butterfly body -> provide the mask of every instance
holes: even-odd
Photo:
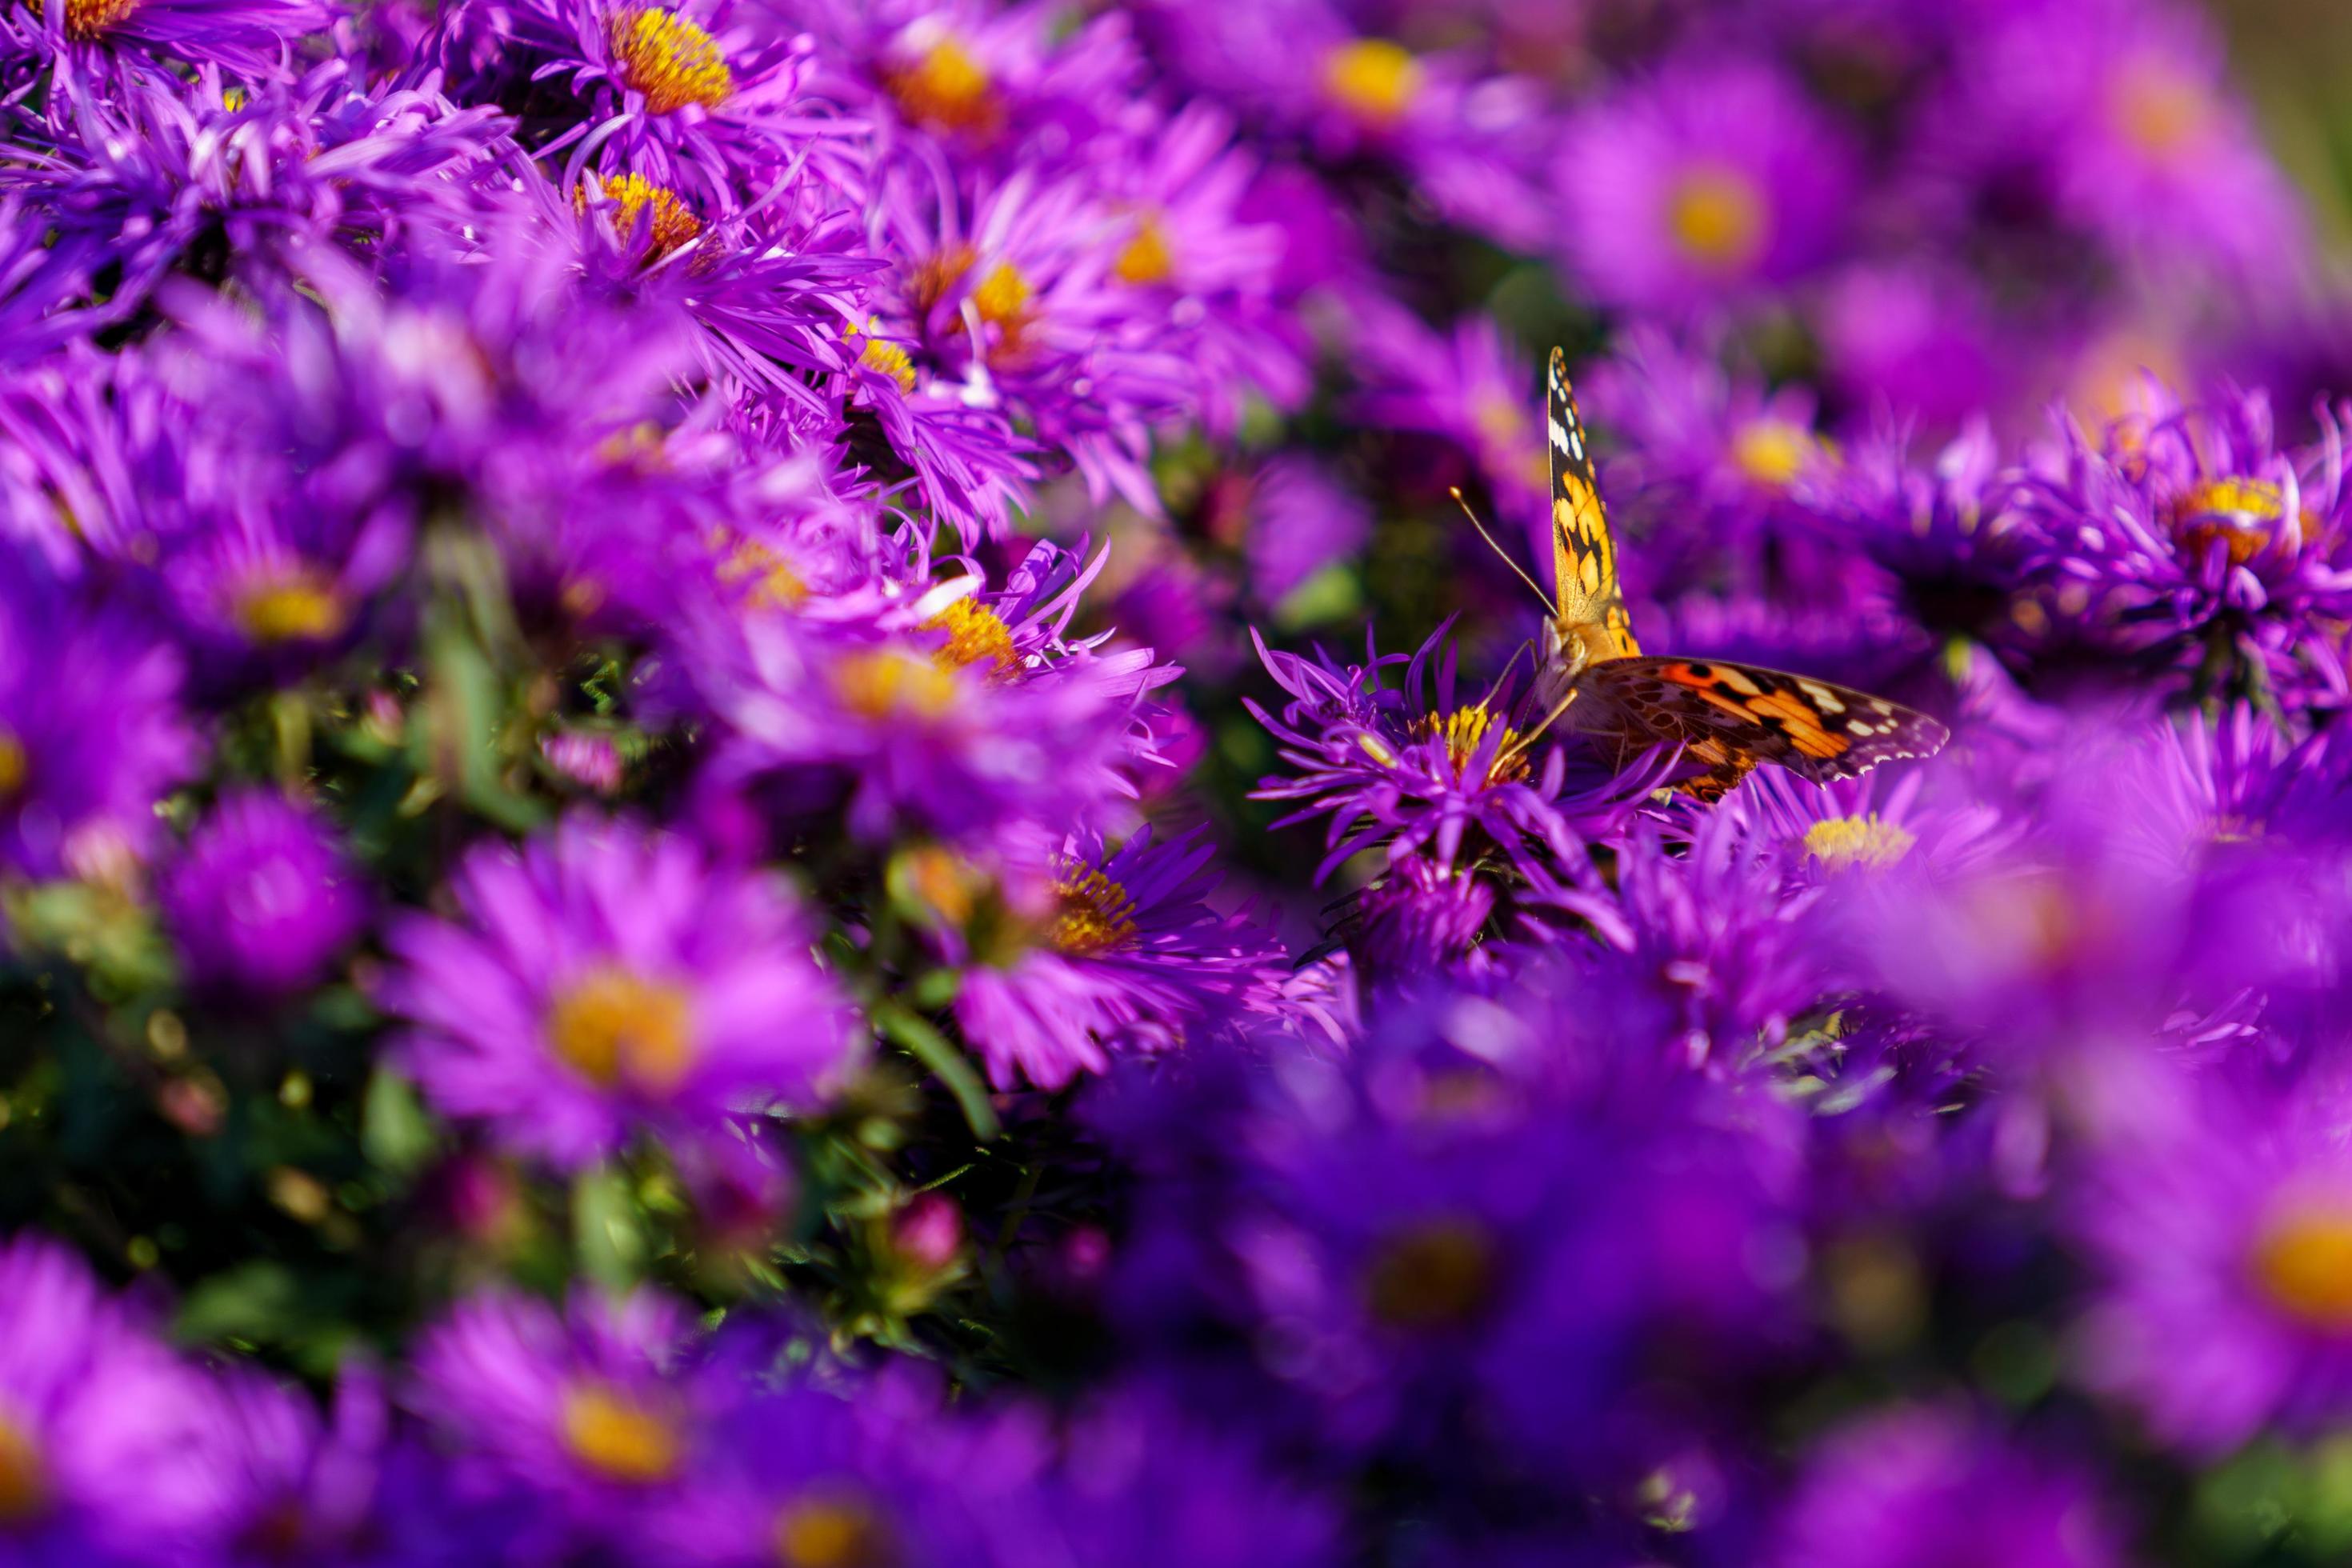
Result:
[[[1633,633],[1617,572],[1615,546],[1596,485],[1585,433],[1559,349],[1550,355],[1547,384],[1557,611],[1545,628],[1539,701],[1566,726],[1614,749],[1621,768],[1652,747],[1678,744],[1707,771],[1675,786],[1703,800],[1718,799],[1761,763],[1780,765],[1817,784],[1855,775],[1885,760],[1932,756],[1948,737],[1941,723],[1896,703],[1812,678],[1722,660],[1644,655]]]

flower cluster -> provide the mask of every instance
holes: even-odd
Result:
[[[2225,68],[2220,24],[2183,0],[0,0],[0,1563],[128,1567],[1442,1568],[1457,1563],[2307,1563],[2352,1552],[2352,293]],[[1577,417],[1548,415],[1537,355],[1559,342],[1580,388],[1614,552],[1601,551]],[[1654,745],[1592,721],[1656,697],[1689,721]]]

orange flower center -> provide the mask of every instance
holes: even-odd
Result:
[[[969,596],[953,601],[924,623],[924,629],[946,631],[949,640],[933,655],[936,660],[945,667],[961,668],[985,660],[997,671],[1003,674],[1018,668],[1020,661],[1010,629],[993,611]]]
[[[874,1512],[857,1501],[837,1499],[803,1499],[788,1505],[778,1516],[773,1538],[777,1561],[782,1568],[887,1568],[896,1559],[887,1533]]]
[[[932,658],[917,657],[901,649],[888,648],[851,654],[836,662],[833,673],[835,689],[845,707],[866,719],[879,721],[898,718],[935,720],[945,716],[955,705],[959,688],[951,674]]]
[[[299,565],[265,577],[247,586],[237,597],[234,612],[238,624],[253,641],[264,644],[327,640],[340,634],[349,623],[350,611],[336,585],[320,572]]]
[[[2227,477],[2201,482],[2173,505],[2176,531],[2185,548],[2199,555],[2217,539],[2222,542],[2231,563],[2242,564],[2258,553],[2273,538],[2271,526],[2285,517],[2284,495],[2277,484],[2257,479]]]
[[[2336,1331],[2352,1331],[2352,1208],[2323,1205],[2290,1210],[2263,1231],[2251,1259],[2257,1284],[2272,1302],[2312,1327]]]
[[[65,13],[64,32],[68,38],[82,42],[95,41],[120,25],[139,8],[141,0],[68,0]],[[44,11],[44,0],[32,0],[32,8],[37,16]]]
[[[2115,131],[2135,148],[2158,163],[2176,161],[2204,140],[2217,115],[2211,93],[2203,84],[2165,59],[2140,58],[2122,67],[2110,81],[2106,101],[2109,121]]]
[[[1138,286],[1146,286],[1165,281],[1173,272],[1173,259],[1165,230],[1155,216],[1146,216],[1114,261],[1113,275],[1120,281]]]
[[[603,182],[604,199],[613,204],[609,214],[614,229],[625,243],[636,235],[641,216],[647,220],[648,259],[668,254],[698,237],[703,225],[689,206],[671,190],[631,173]],[[584,214],[590,202],[585,183],[575,190],[575,209]]]
[[[629,1395],[603,1384],[586,1384],[569,1391],[562,1403],[561,1420],[562,1439],[568,1453],[603,1479],[633,1486],[653,1485],[669,1479],[679,1468],[682,1444],[672,1421]]]
[[[1789,420],[1761,418],[1748,422],[1735,434],[1732,458],[1743,473],[1760,487],[1772,489],[1784,489],[1800,475],[1817,446],[1810,430]]]
[[[1392,1327],[1412,1331],[1427,1331],[1461,1325],[1475,1316],[1490,1293],[1496,1272],[1495,1247],[1484,1227],[1466,1217],[1445,1217],[1416,1225],[1391,1238],[1373,1257],[1363,1277],[1363,1299],[1373,1318]]]
[[[29,757],[20,739],[5,725],[0,725],[0,804],[23,791],[29,773]]]
[[[1055,888],[1059,908],[1047,933],[1047,942],[1057,950],[1071,956],[1091,957],[1124,945],[1136,935],[1135,904],[1126,889],[1097,868],[1073,866]]]
[[[691,1068],[695,1052],[688,997],[679,987],[649,981],[617,965],[594,969],[559,994],[547,1019],[548,1038],[555,1055],[593,1084],[606,1088],[625,1082],[658,1094],[676,1089]]]
[[[716,110],[733,91],[732,76],[715,40],[698,25],[662,7],[647,7],[623,14],[615,22],[612,42],[620,79],[625,87],[644,96],[649,112],[666,115],[691,104]]]
[[[1825,819],[1807,829],[1802,841],[1808,856],[1832,873],[1860,868],[1877,871],[1899,862],[1916,842],[1916,835],[1894,824],[1885,823],[1874,813],[1866,816]]]
[[[1423,85],[1423,69],[1417,58],[1402,45],[1386,39],[1364,38],[1338,47],[1325,58],[1325,87],[1333,100],[1365,121],[1382,126],[1393,124],[1408,111],[1418,98]]]
[[[1686,258],[1708,271],[1734,272],[1752,262],[1763,247],[1767,215],[1765,198],[1754,181],[1743,172],[1724,164],[1700,164],[1685,171],[1673,185],[1665,208],[1670,237]]]
[[[909,64],[886,73],[888,89],[910,119],[950,131],[979,132],[993,129],[1002,120],[1002,110],[992,90],[992,81],[984,67],[953,36],[942,36]]]

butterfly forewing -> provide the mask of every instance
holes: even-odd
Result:
[[[1549,460],[1558,620],[1565,637],[1578,638],[1594,658],[1626,657],[1638,651],[1622,595],[1613,540],[1596,483],[1589,446],[1560,349],[1551,350],[1547,378],[1548,449]]]

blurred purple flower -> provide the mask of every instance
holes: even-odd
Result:
[[[319,981],[368,923],[368,897],[350,859],[331,828],[311,811],[269,791],[253,790],[225,796],[206,816],[166,873],[161,895],[170,927],[197,984],[268,996],[298,990]]]
[[[1765,288],[1790,283],[1832,254],[1851,197],[1853,153],[1794,83],[1762,64],[1685,61],[1602,99],[1569,128],[1556,168],[1570,261],[1606,304],[1686,315],[1746,301]]]
[[[411,914],[394,921],[386,942],[399,964],[383,980],[383,1003],[411,1024],[397,1050],[431,1100],[451,1115],[487,1121],[499,1143],[573,1169],[614,1152],[638,1130],[650,1126],[691,1137],[713,1132],[730,1113],[813,1106],[856,1065],[861,1035],[833,981],[814,963],[804,916],[766,876],[710,863],[691,842],[581,813],[519,851],[488,844],[468,854],[455,878],[457,922]]]
[[[1769,1562],[1797,1568],[1937,1568],[1958,1560],[1996,1562],[2020,1568],[2120,1568],[2127,1560],[2123,1535],[2088,1476],[1997,1433],[1962,1409],[1898,1406],[1854,1419],[1821,1440],[1778,1523]]]
[[[142,855],[156,832],[154,807],[163,794],[194,772],[198,747],[176,704],[183,663],[121,608],[85,609],[75,594],[38,564],[0,555],[0,861],[34,879],[122,869],[123,858]]]

